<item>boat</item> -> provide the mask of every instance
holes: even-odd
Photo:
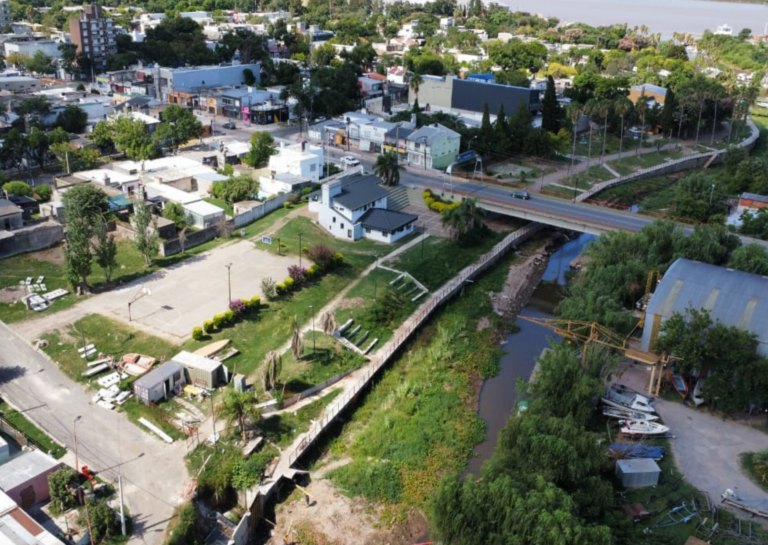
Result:
[[[768,518],[768,500],[761,498],[753,498],[742,496],[740,491],[737,492],[732,489],[727,489],[721,496],[722,502],[724,503],[745,511],[753,515],[759,516],[764,518]]]
[[[694,389],[692,398],[694,403],[697,407],[703,404],[705,400],[704,399],[702,393],[703,389],[704,379],[699,378],[696,382]]]
[[[632,445],[620,444],[614,444],[609,446],[609,452],[615,456],[630,459],[640,458],[651,459],[658,461],[662,459],[665,453],[665,449],[662,447],[639,444]]]
[[[528,410],[528,405],[529,407],[528,401],[524,400],[522,400],[518,403],[517,408],[517,410],[516,415],[519,416],[523,413]]]
[[[627,409],[621,409],[614,407],[607,406],[603,408],[602,414],[606,417],[627,420],[640,420],[653,421],[658,420],[658,416],[653,414]]]
[[[652,422],[645,420],[620,420],[619,423],[621,425],[620,432],[625,435],[643,435],[647,436],[652,435],[663,435],[669,432],[671,428],[656,422]]]
[[[673,386],[680,396],[684,399],[687,397],[689,389],[687,383],[681,374],[675,373],[673,369],[670,368],[668,371],[668,377]]]
[[[648,413],[654,413],[656,412],[652,405],[650,399],[639,394],[626,395],[609,388],[601,399],[604,404],[619,409],[626,409]]]

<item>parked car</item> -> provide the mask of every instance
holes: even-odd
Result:
[[[237,128],[235,123],[231,122],[227,122],[222,125],[223,128],[228,129],[235,129]]]
[[[350,166],[356,166],[360,164],[359,160],[353,157],[349,156],[342,157],[342,161],[345,165]]]
[[[528,191],[516,191],[512,193],[512,197],[525,200],[529,200],[531,197]]]

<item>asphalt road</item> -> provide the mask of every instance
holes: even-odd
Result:
[[[30,346],[27,342],[0,320],[0,396],[74,453],[73,425],[76,418],[81,417],[77,424],[77,449],[79,465],[88,465],[102,478],[116,484],[119,470],[122,470],[126,505],[134,517],[134,532],[130,542],[150,544],[159,544],[174,508],[184,496],[189,481],[183,458],[186,453],[185,442],[178,441],[169,446],[127,422],[122,414],[106,410],[89,403],[90,397],[81,386],[66,377],[50,359]]]

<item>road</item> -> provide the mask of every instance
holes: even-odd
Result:
[[[159,544],[174,508],[183,499],[189,481],[183,458],[186,453],[185,442],[164,443],[127,422],[122,414],[106,410],[89,403],[89,397],[82,387],[66,377],[50,359],[30,346],[27,342],[0,320],[0,395],[59,442],[74,452],[73,424],[77,416],[82,417],[77,424],[77,452],[80,465],[88,465],[101,477],[116,484],[119,470],[123,473],[125,503],[134,517],[134,533],[130,542],[152,544]]]

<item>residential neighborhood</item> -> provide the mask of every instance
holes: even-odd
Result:
[[[768,36],[756,4],[738,4],[749,20],[728,1],[682,9],[678,0],[651,13],[598,1],[573,20],[567,5],[518,6],[483,2],[265,2],[86,4],[0,0],[0,468],[0,527],[7,542],[33,545],[127,543],[159,545],[522,543],[526,545],[768,543],[766,296],[768,269]]]

